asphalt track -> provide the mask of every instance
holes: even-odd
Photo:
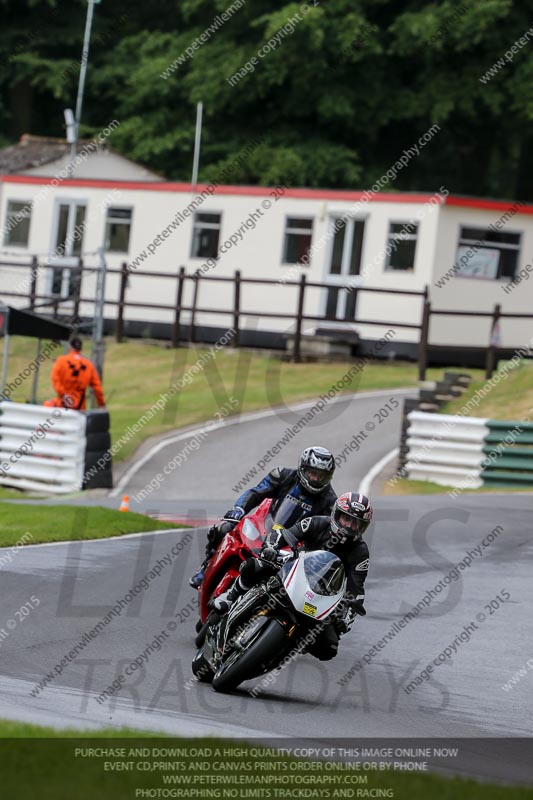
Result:
[[[367,614],[342,641],[338,658],[325,665],[306,655],[283,671],[256,699],[247,693],[253,682],[231,696],[218,695],[208,686],[190,682],[195,597],[187,582],[202,553],[206,529],[166,532],[90,542],[24,547],[0,571],[3,603],[0,642],[0,717],[60,725],[94,727],[110,723],[191,735],[210,734],[244,738],[314,737],[322,742],[341,737],[469,738],[451,770],[498,779],[533,782],[531,753],[525,760],[504,744],[505,758],[497,759],[478,740],[487,737],[532,737],[531,692],[532,670],[507,692],[502,687],[532,656],[532,565],[531,496],[461,496],[453,500],[444,495],[431,497],[387,497],[375,499],[375,524],[368,537],[372,561],[367,586]],[[252,465],[275,440],[263,427],[273,422],[265,417],[252,441],[228,426],[212,432],[193,459],[196,482],[185,469],[180,475],[180,503],[200,502],[199,482],[215,485],[211,498],[217,505],[231,499],[226,487],[243,471],[243,451]],[[357,671],[354,666],[399,621],[498,525],[503,528],[462,573],[433,598],[429,606],[401,629]],[[376,431],[341,471],[335,487],[341,490],[355,485],[367,468],[393,446],[398,419],[385,422],[382,437]],[[363,398],[333,418],[325,440],[325,429],[305,439],[326,443],[338,452],[376,409],[376,398]],[[158,562],[166,566],[94,639],[83,638]],[[474,621],[471,637],[414,689],[406,693],[405,687]],[[161,649],[152,648],[147,663],[126,678],[119,692],[99,703],[97,699],[158,636]],[[88,644],[35,698],[30,691],[82,640]],[[303,444],[295,441],[286,447],[279,463],[291,463]],[[179,541],[182,549],[169,564],[167,556]],[[30,602],[36,605],[25,617],[20,610]],[[226,451],[228,463],[222,465],[215,455]],[[148,476],[138,472],[138,487]],[[163,485],[160,490],[171,495],[172,487]]]
[[[311,444],[323,445],[339,456],[334,485],[339,492],[355,489],[369,469],[398,443],[402,399],[412,394],[412,390],[392,390],[367,392],[334,398],[271,457],[266,454],[282,439],[287,429],[304,419],[314,401],[229,418],[200,441],[196,451],[190,446],[195,437],[190,433],[178,433],[176,438],[166,439],[144,454],[120,480],[111,496],[129,495],[132,510],[168,513],[176,513],[180,518],[217,519],[237,498],[242,491],[258,482],[274,465],[295,466],[302,450]],[[254,467],[258,471],[236,490],[236,486]],[[174,469],[169,465],[180,452],[183,462]],[[259,461],[266,462],[257,469]]]

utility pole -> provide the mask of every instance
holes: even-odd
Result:
[[[88,0],[88,5],[84,39],[79,78],[77,99],[73,130],[73,135],[71,141],[70,169],[72,165],[77,155],[77,148],[83,104],[83,99],[88,60],[94,8],[94,4],[99,4],[102,0]]]

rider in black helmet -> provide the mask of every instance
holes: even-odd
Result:
[[[209,530],[206,557],[198,572],[189,580],[194,589],[199,587],[208,564],[225,534],[232,530],[242,517],[258,506],[266,498],[272,498],[270,513],[275,518],[284,502],[287,508],[283,510],[285,528],[306,517],[325,514],[329,514],[337,496],[331,486],[331,482],[335,468],[334,457],[328,449],[318,446],[305,448],[300,457],[297,469],[283,468],[275,468],[256,486],[245,491],[238,499],[234,507],[225,513],[223,519]]]

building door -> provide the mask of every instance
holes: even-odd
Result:
[[[356,313],[356,292],[339,287],[353,284],[355,288],[359,283],[355,278],[360,274],[365,226],[365,219],[344,219],[340,217],[331,217],[329,223],[329,249],[327,260],[325,282],[331,287],[326,290],[324,309],[325,316],[345,320],[354,320]]]
[[[48,264],[53,267],[51,277],[51,294],[62,299],[68,299],[75,294],[76,288],[71,272],[71,268],[78,266],[83,248],[85,228],[86,202],[74,200],[62,200],[56,202],[51,249]]]

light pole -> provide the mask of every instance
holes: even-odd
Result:
[[[71,142],[71,151],[70,166],[72,166],[77,154],[77,147],[83,103],[83,98],[88,59],[94,9],[94,4],[99,4],[102,0],[88,0],[88,5],[85,30],[83,47],[80,70],[75,116],[73,128],[73,134]]]
[[[191,191],[195,191],[197,183],[200,153],[202,126],[203,106],[203,102],[198,102],[197,107],[196,127],[192,174],[191,183]]]

